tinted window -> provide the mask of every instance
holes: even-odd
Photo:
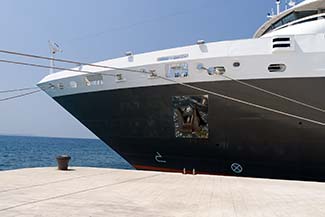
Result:
[[[283,25],[287,24],[296,20],[298,20],[309,16],[314,15],[318,13],[317,11],[302,11],[300,12],[293,12],[286,16],[281,19],[275,23],[271,25],[268,29],[264,34],[273,30]]]

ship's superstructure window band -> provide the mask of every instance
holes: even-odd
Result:
[[[264,34],[269,32],[277,28],[289,23],[293,22],[293,21],[301,19],[309,16],[314,15],[318,13],[318,11],[317,11],[311,10],[313,11],[307,11],[293,12],[289,14],[272,25],[266,30]]]
[[[286,65],[284,64],[272,64],[268,66],[268,71],[271,72],[284,72],[286,69]]]
[[[174,78],[187,77],[189,76],[188,64],[186,63],[173,63],[175,64],[171,64],[167,65],[167,70],[166,77],[170,78]]]

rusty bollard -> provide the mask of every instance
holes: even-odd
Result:
[[[58,170],[68,170],[68,165],[69,161],[71,158],[70,156],[66,155],[61,155],[56,157],[58,165]]]

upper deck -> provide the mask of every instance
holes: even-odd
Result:
[[[325,30],[325,22],[312,23],[312,22],[322,20],[324,21],[325,13],[324,15],[325,9],[325,0],[307,0],[283,12],[278,15],[274,16],[261,26],[255,34],[253,38],[258,38],[271,33],[276,32],[280,34],[286,34],[289,32],[292,34],[310,34],[317,33],[321,32]],[[291,28],[294,25],[297,27],[298,24],[304,24],[304,28]],[[288,31],[283,31],[283,28],[290,28],[292,29]],[[308,22],[308,27],[305,26]],[[309,25],[311,23],[312,27]]]

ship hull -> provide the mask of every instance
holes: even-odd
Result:
[[[200,88],[286,113],[287,115],[269,111],[259,108],[195,90],[178,84],[91,92],[55,97],[53,98],[102,140],[111,147],[137,169],[179,172],[210,174],[233,175],[252,177],[304,180],[325,181],[325,127],[307,120],[325,123],[325,113],[256,90],[233,81],[211,82],[193,83],[192,85]],[[286,78],[282,79],[249,80],[245,82],[320,108],[325,108],[324,94],[325,90],[325,78]],[[192,106],[196,113],[190,117],[185,115],[180,123],[180,112],[187,110],[185,105],[194,99],[203,99],[205,106]],[[290,116],[290,115],[300,116],[306,120]],[[195,120],[191,122],[186,119]]]

